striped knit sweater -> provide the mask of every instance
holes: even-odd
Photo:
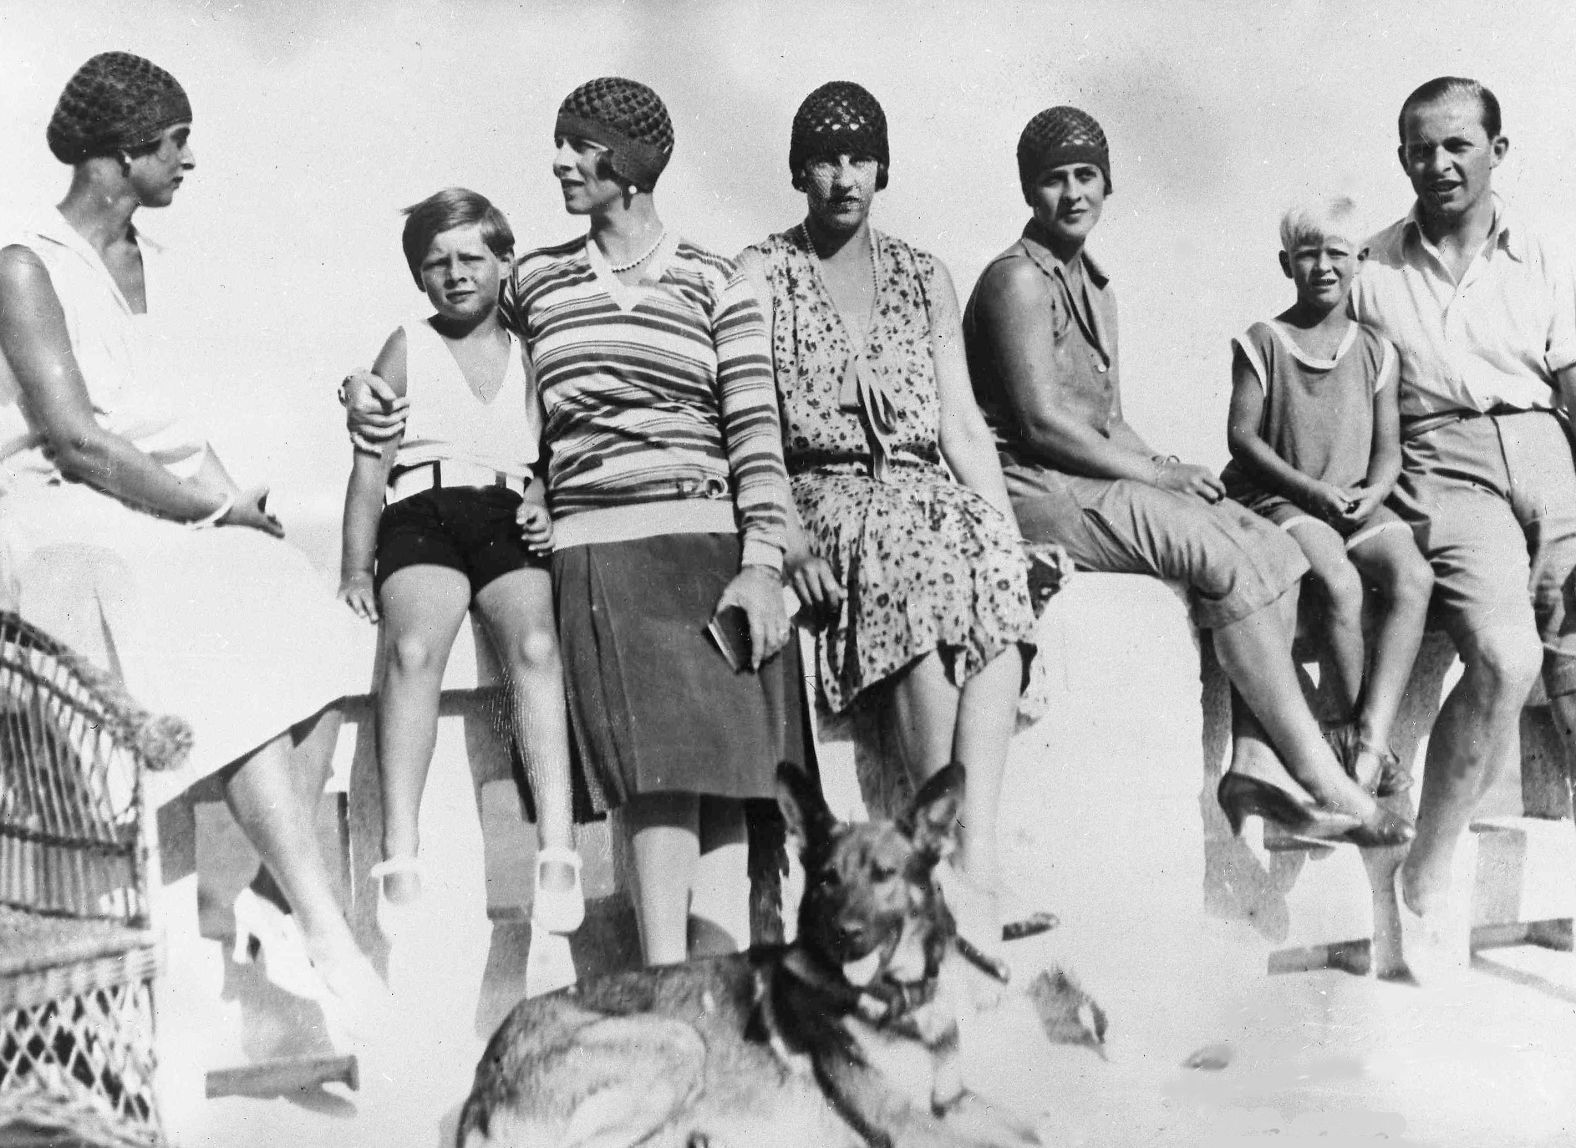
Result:
[[[789,492],[782,454],[780,424],[765,323],[752,289],[732,262],[672,236],[652,255],[641,282],[624,285],[614,276],[599,249],[584,238],[531,252],[519,260],[504,293],[504,313],[526,339],[545,414],[543,433],[550,510],[565,527],[618,518],[648,523],[695,522],[696,499],[711,503],[709,521],[730,504],[743,547],[742,563],[781,567]],[[632,536],[666,531],[650,525]]]

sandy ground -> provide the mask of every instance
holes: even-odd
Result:
[[[1480,953],[1457,991],[1426,991],[1336,971],[1267,975],[1267,954],[1307,931],[1308,890],[1339,887],[1361,868],[1350,848],[1292,871],[1296,889],[1247,845],[1206,840],[1211,821],[1201,816],[1197,682],[1179,671],[1193,655],[1178,606],[1159,587],[1140,587],[1108,610],[1090,614],[1075,599],[1043,635],[1059,693],[1052,714],[1015,743],[1001,825],[1008,885],[1025,903],[1052,907],[1064,920],[1057,932],[1012,947],[1019,986],[1041,965],[1060,964],[1074,972],[1111,1017],[1105,1059],[1086,1048],[1048,1045],[1018,995],[970,1021],[966,1033],[968,1073],[980,1092],[1036,1120],[1046,1143],[1061,1145],[1559,1145],[1576,1143],[1576,961],[1570,954],[1522,946]],[[525,929],[516,916],[525,860],[492,847],[488,896],[473,885],[445,891],[443,925],[400,975],[419,986],[391,1038],[363,1053],[360,1091],[335,1086],[268,1099],[186,1100],[171,1110],[182,1144],[269,1148],[297,1144],[444,1145],[483,1039],[522,990]],[[292,1047],[326,1052],[313,1007],[292,1004],[251,970],[220,960],[217,941],[177,947],[174,983],[223,980],[207,1004],[184,992],[166,1014],[164,1036],[176,1048],[204,1048],[207,1068]],[[216,806],[204,811],[205,932],[226,931],[224,904],[248,873],[251,862]],[[447,840],[458,850],[478,828],[468,792],[444,797],[441,767],[428,806],[454,818]],[[522,840],[509,800],[486,802],[489,839]],[[835,801],[849,799],[846,765],[834,751],[830,780]],[[1068,651],[1100,651],[1071,665]],[[1209,1067],[1186,1066],[1202,1049]]]

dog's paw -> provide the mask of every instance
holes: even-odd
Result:
[[[1046,1035],[1051,1042],[1088,1046],[1103,1054],[1108,1017],[1102,1007],[1080,987],[1076,979],[1059,967],[1041,971],[1029,985],[1027,992]]]
[[[941,1117],[948,1130],[960,1136],[966,1143],[984,1148],[1028,1148],[1042,1144],[1034,1127],[1003,1106],[986,1101],[976,1093],[965,1089],[956,1099],[949,1103]]]

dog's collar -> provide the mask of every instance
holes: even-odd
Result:
[[[783,969],[830,999],[838,1010],[845,1013],[856,1013],[872,1024],[890,1023],[930,1003],[936,994],[938,980],[933,974],[913,982],[901,982],[883,977],[862,988],[852,985],[837,971],[833,970],[797,942],[788,948],[782,960]]]

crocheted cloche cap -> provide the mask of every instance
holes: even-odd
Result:
[[[576,136],[608,147],[614,173],[642,190],[650,193],[671,156],[674,144],[674,127],[662,99],[649,87],[633,80],[620,77],[601,77],[578,86],[560,105],[554,129],[555,136]]]
[[[793,118],[788,162],[796,187],[804,164],[812,159],[841,154],[869,155],[876,159],[881,167],[877,187],[885,188],[890,160],[886,118],[879,102],[864,87],[849,81],[832,81],[817,88],[804,99]]]
[[[106,155],[153,141],[167,127],[192,120],[191,105],[184,90],[171,74],[144,58],[127,52],[114,51],[97,54],[84,63],[69,80],[58,101],[45,133],[50,150],[62,163],[75,164],[93,156]]]
[[[1017,147],[1017,158],[1021,182],[1026,198],[1040,176],[1050,168],[1073,163],[1088,163],[1098,166],[1105,178],[1105,193],[1110,194],[1112,187],[1107,139],[1098,122],[1084,111],[1070,106],[1055,106],[1040,112],[1030,120],[1021,133]]]

